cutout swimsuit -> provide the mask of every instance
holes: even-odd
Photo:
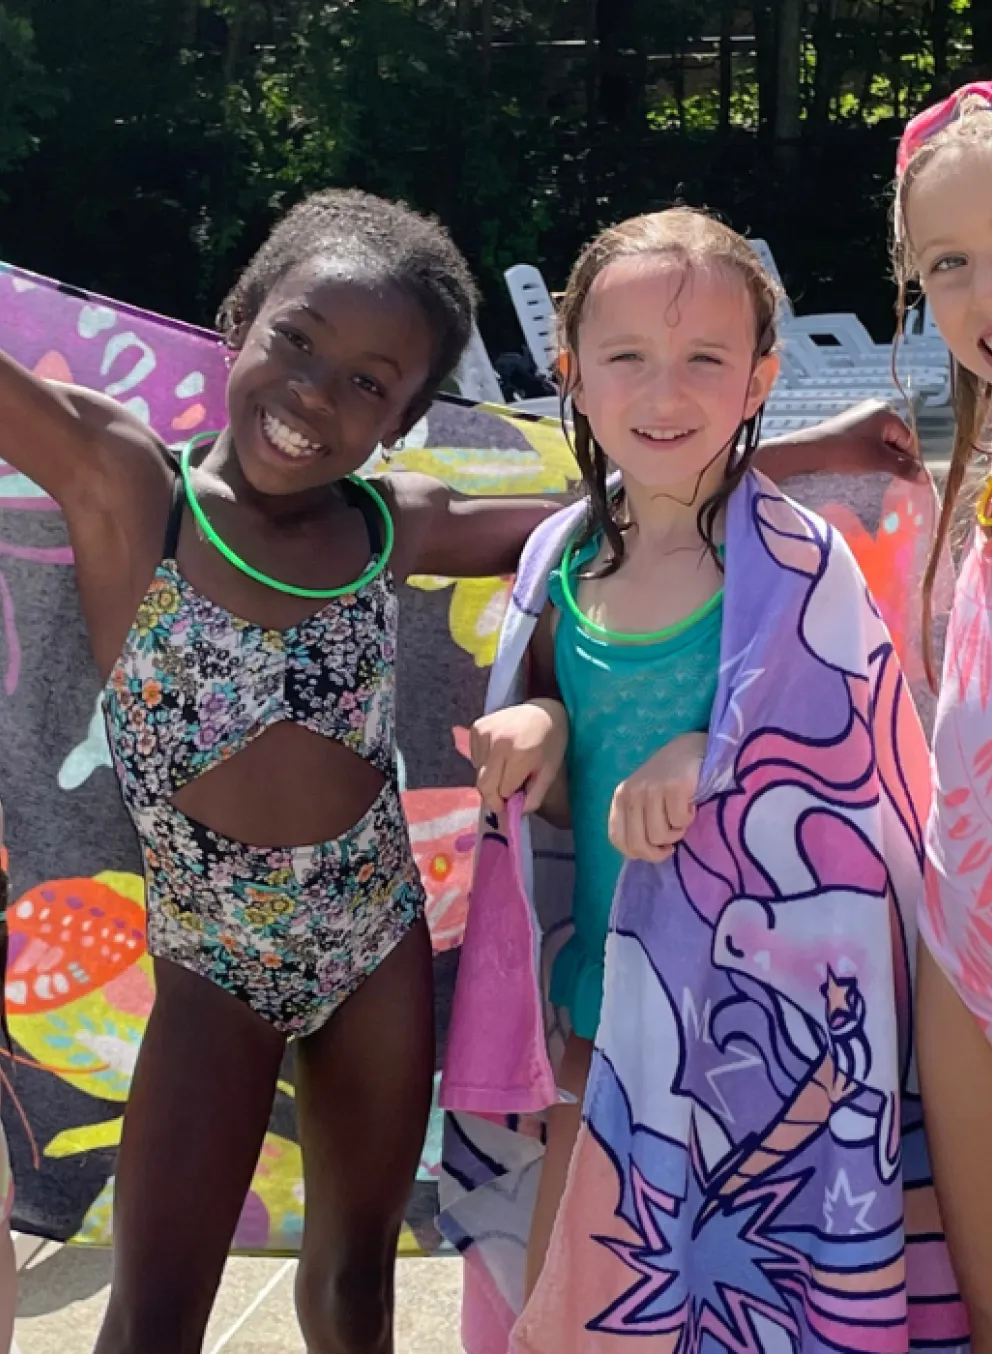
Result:
[[[395,659],[398,603],[388,567],[358,592],[337,597],[311,617],[284,631],[267,629],[241,619],[194,589],[177,568],[176,551],[186,498],[178,475],[162,558],[104,689],[103,704],[112,756],[124,800],[140,839],[145,871],[149,951],[218,984],[290,1037],[312,1034],[382,961],[423,914],[425,898],[399,796],[395,743]],[[182,787],[238,752],[281,720],[343,743],[387,778],[375,802],[354,826],[331,842],[287,848],[254,846],[233,840],[186,816],[172,801]],[[365,519],[374,556],[381,552],[381,525],[376,507],[360,487],[344,482],[343,491]]]

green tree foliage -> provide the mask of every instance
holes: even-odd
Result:
[[[956,80],[992,72],[992,0],[427,0],[0,0],[0,257],[194,320],[209,320],[220,295],[280,211],[308,190],[355,183],[441,215],[474,264],[488,300],[482,326],[493,347],[520,343],[500,279],[504,267],[533,259],[558,286],[582,241],[603,223],[680,198],[717,208],[739,227],[770,238],[791,280],[802,279],[807,306],[857,310],[881,332],[888,327],[891,300],[884,281],[884,199],[900,120]]]
[[[33,27],[27,14],[14,11],[0,2],[0,177],[36,148],[40,129],[46,117],[52,110],[56,88],[36,56]]]

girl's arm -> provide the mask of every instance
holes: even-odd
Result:
[[[515,497],[474,497],[460,494],[432,477],[413,472],[401,472],[384,478],[383,482],[396,505],[398,534],[397,572],[401,577],[410,574],[443,575],[454,577],[490,577],[515,573],[525,542],[536,527],[570,500]]]
[[[553,668],[552,608],[548,604],[540,618],[528,650],[528,695],[525,701],[482,717],[473,724],[470,736],[470,755],[477,772],[477,787],[488,811],[500,814],[509,799],[520,790],[526,790],[525,812],[537,812],[558,828],[570,825],[565,758],[569,734],[568,715],[559,696]]]
[[[401,514],[408,545],[401,562],[401,572],[465,577],[482,577],[514,573],[527,536],[547,517],[577,497],[579,488],[560,498],[478,497],[461,495],[430,476],[403,472],[384,478]],[[846,412],[811,428],[760,444],[754,464],[775,481],[812,473],[859,474],[881,472],[914,480],[924,471],[913,450],[912,437],[904,422],[880,401],[859,403]]]
[[[912,435],[905,422],[882,401],[872,399],[853,406],[842,413],[806,429],[786,436],[761,442],[754,461],[755,466],[776,482],[803,474],[829,473],[844,474],[884,473],[914,480],[925,472],[916,453]]]
[[[992,1354],[992,1152],[988,1143],[992,1119],[992,1045],[924,945],[919,946],[916,1010],[918,1057],[927,1137],[940,1208],[956,1274],[969,1314],[972,1331],[971,1354]]]
[[[141,421],[107,397],[78,387],[53,383],[36,377],[10,357],[0,352],[0,458],[35,481],[66,510],[83,510],[85,505],[116,499],[122,476],[129,476],[136,461],[134,451],[140,448],[147,452],[158,446],[154,435]]]
[[[554,658],[554,638],[556,623],[556,614],[552,604],[546,603],[535,629],[528,651],[528,692],[531,698],[555,702],[560,709],[567,729],[567,717],[556,677]],[[555,827],[564,828],[571,827],[571,818],[567,766],[563,760],[555,777],[548,789],[538,810],[539,814]]]

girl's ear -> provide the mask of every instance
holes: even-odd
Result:
[[[245,320],[238,320],[224,337],[224,342],[227,349],[234,354],[241,353],[251,327],[250,323]]]
[[[780,369],[780,360],[777,354],[771,353],[759,359],[752,374],[748,389],[745,411],[745,420],[751,419],[765,403],[773,387]]]
[[[407,436],[414,426],[426,416],[433,402],[433,398],[421,395],[417,397],[406,410],[401,421],[383,442],[383,446],[388,450],[392,449],[398,441]]]
[[[580,413],[585,414],[581,381],[579,375],[577,361],[573,354],[563,350],[558,356],[556,363],[557,374],[561,387],[571,398],[574,406]]]

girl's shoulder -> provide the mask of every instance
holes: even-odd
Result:
[[[67,517],[78,521],[97,520],[109,512],[117,523],[134,523],[139,537],[144,532],[148,513],[155,517],[159,512],[165,486],[170,486],[178,469],[178,457],[148,424],[113,398],[81,386],[59,384],[59,394],[75,414],[88,453],[81,460],[88,469],[80,471],[79,482],[61,505]]]
[[[435,477],[412,471],[401,471],[359,476],[363,483],[377,494],[384,504],[393,529],[394,545],[391,566],[394,575],[402,580],[408,575],[416,558],[422,541],[429,531],[439,503],[447,492],[447,487]]]
[[[97,443],[115,450],[122,444],[129,450],[141,452],[159,458],[167,451],[166,445],[154,430],[137,415],[114,399],[100,392],[78,385],[56,383],[59,392],[74,412],[83,430]]]
[[[584,540],[581,526],[570,538],[558,563],[548,573],[548,591],[549,599],[558,611],[567,611],[567,590],[574,594],[581,571],[594,562],[601,549],[602,539],[600,533],[594,533]]]

